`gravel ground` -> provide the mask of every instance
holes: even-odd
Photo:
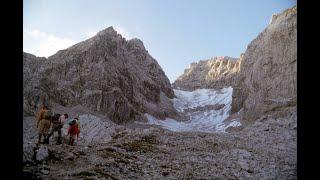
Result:
[[[139,124],[135,124],[134,128],[127,128],[131,126],[114,126],[107,142],[85,142],[76,146],[60,145],[54,144],[35,146],[36,136],[34,119],[30,117],[24,118],[24,155],[26,160],[24,164],[24,171],[27,176],[43,179],[296,179],[297,162],[296,155],[297,148],[296,143],[296,110],[284,118],[262,117],[253,124],[246,127],[240,131],[229,133],[182,132],[174,132],[154,126],[147,126],[139,127]],[[47,154],[40,151],[38,149],[47,149]],[[92,121],[102,121],[97,118],[93,118]],[[35,160],[35,157],[42,157],[42,160]]]

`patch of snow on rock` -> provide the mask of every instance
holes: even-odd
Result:
[[[194,91],[190,91],[174,90],[176,97],[172,100],[175,108],[180,112],[185,113],[191,118],[187,121],[183,122],[168,118],[164,120],[159,120],[149,114],[145,114],[148,120],[148,123],[151,124],[159,125],[164,128],[173,131],[191,131],[214,132],[212,131],[220,132],[224,132],[228,127],[241,125],[239,119],[232,120],[231,122],[223,122],[229,115],[231,109],[232,97],[232,87],[228,87],[220,90],[208,89],[198,89]],[[215,108],[214,109],[215,105],[220,105],[220,108]]]

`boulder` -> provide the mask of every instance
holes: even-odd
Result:
[[[41,146],[40,146],[38,150],[36,152],[36,160],[40,162],[46,160],[48,157],[49,159],[49,152],[47,147],[43,145]]]

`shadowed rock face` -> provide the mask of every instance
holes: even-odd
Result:
[[[39,58],[24,52],[24,109],[26,113],[34,113],[38,108],[42,100],[49,103],[54,102],[64,106],[74,106],[80,104],[94,111],[104,112],[110,119],[117,123],[121,123],[133,120],[137,120],[141,119],[141,113],[150,113],[162,119],[169,116],[173,117],[177,114],[172,105],[167,103],[169,98],[173,98],[174,94],[169,81],[165,74],[155,59],[151,57],[141,41],[137,39],[126,40],[111,27],[109,27],[88,40],[79,43],[67,49],[59,51],[54,55],[47,58]]]
[[[196,63],[192,63],[189,68],[185,69],[184,73],[173,83],[173,88],[178,88],[184,90],[194,90],[200,88],[222,88],[226,87],[231,86],[235,83],[235,76],[239,69],[241,62],[238,58],[233,58],[226,56],[222,57],[216,57],[208,60],[200,61]]]
[[[232,103],[232,111],[236,112],[243,108],[244,108],[244,119],[251,121],[259,117],[263,114],[268,114],[272,113],[282,117],[291,108],[296,108],[297,86],[297,16],[297,8],[293,7],[277,15],[273,15],[270,23],[266,29],[255,39],[249,44],[247,49],[243,56],[242,63],[238,75],[238,79],[237,83],[234,87],[234,91]]]
[[[37,57],[31,54],[25,53],[23,53],[23,109],[25,114],[33,114],[37,111],[39,107],[39,103],[46,100],[47,96],[40,88],[39,84],[40,84],[41,77],[38,75],[44,72],[44,68],[43,64],[47,61],[47,59],[43,57]]]

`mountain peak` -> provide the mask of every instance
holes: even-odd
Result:
[[[97,35],[116,35],[119,33],[112,27],[114,26],[111,26],[107,28],[98,32]]]

